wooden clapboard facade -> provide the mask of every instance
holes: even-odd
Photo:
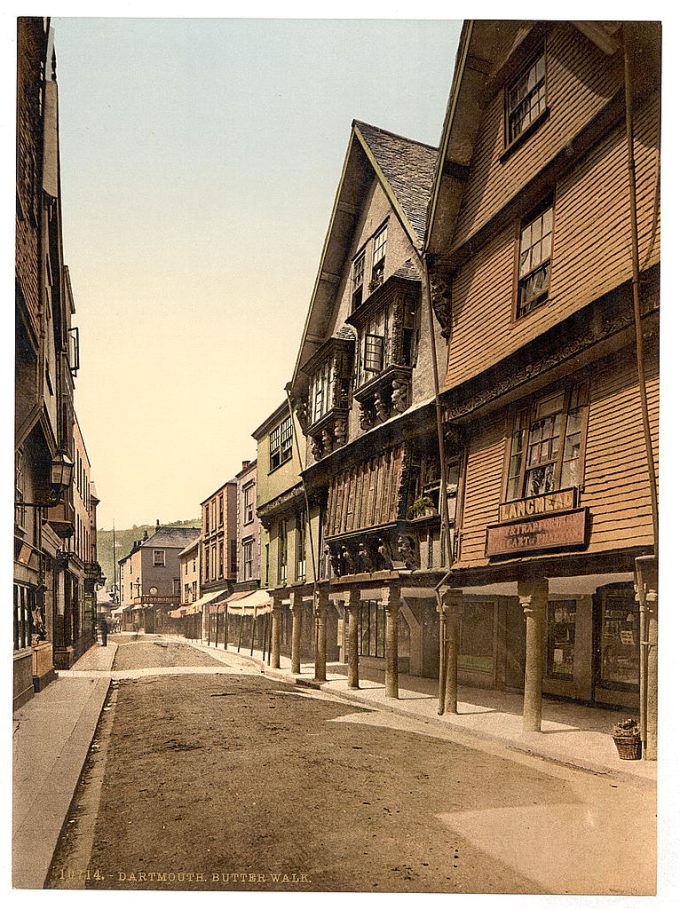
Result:
[[[523,660],[523,625],[517,621],[517,581],[547,577],[549,593],[544,690],[588,700],[635,705],[640,641],[632,580],[636,557],[652,553],[655,545],[649,465],[646,453],[634,330],[632,228],[638,236],[645,385],[654,457],[658,462],[658,401],[660,30],[656,23],[465,22],[442,140],[426,241],[436,312],[449,345],[443,397],[446,423],[463,443],[462,516],[453,576],[470,603],[485,596],[489,630],[486,671],[470,674],[479,685],[516,684],[522,673],[511,670],[511,657]],[[637,211],[631,208],[627,128],[633,129]],[[632,105],[627,119],[624,86],[624,41],[631,59]]]
[[[441,531],[439,467],[433,411],[433,339],[442,381],[446,363],[446,344],[438,332],[432,340],[423,296],[424,276],[420,257],[437,150],[363,123],[354,123],[292,382],[291,395],[304,437],[302,475],[312,509],[319,517],[319,584],[332,603],[331,613],[338,622],[338,657],[347,659],[347,605],[351,596],[362,599],[360,653],[363,658],[385,659],[385,603],[398,601],[402,606],[397,628],[400,665],[420,673],[427,663],[436,674],[436,638],[425,658],[421,630],[423,609],[429,609],[434,628],[437,624],[433,586],[445,571],[440,548]],[[411,593],[421,595],[417,602],[409,599]]]

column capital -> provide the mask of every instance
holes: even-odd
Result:
[[[386,611],[393,610],[397,613],[402,604],[400,587],[394,586],[389,586],[383,594],[382,599],[383,604]]]
[[[520,605],[525,613],[537,610],[543,610],[547,607],[549,584],[547,578],[535,578],[537,579],[523,580],[518,581],[518,597]]]
[[[291,612],[293,612],[301,610],[303,605],[303,599],[302,595],[300,591],[291,590],[289,594],[290,606]]]
[[[462,589],[450,588],[446,588],[442,594],[441,599],[441,612],[444,614],[453,614],[459,616],[462,614],[464,593]]]
[[[361,603],[360,596],[360,591],[358,587],[352,587],[348,589],[347,598],[345,602],[346,607],[351,609],[359,607]]]
[[[318,587],[314,593],[313,604],[313,608],[314,614],[320,616],[325,615],[329,602],[329,595],[327,590],[319,588]]]

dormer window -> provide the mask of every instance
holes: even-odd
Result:
[[[365,267],[365,251],[362,251],[355,259],[353,264],[352,279],[352,310],[360,306],[363,298],[363,290]]]
[[[544,51],[529,67],[524,70],[519,78],[508,88],[506,98],[506,145],[510,145],[530,127],[546,111],[546,59]]]
[[[387,243],[387,223],[375,234],[373,248],[371,283],[371,287],[374,288],[381,284],[384,280],[386,247]]]

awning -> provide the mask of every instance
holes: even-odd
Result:
[[[112,610],[111,614],[112,618],[113,616],[118,617],[123,615],[123,614],[129,607],[124,606],[120,606],[113,610]]]
[[[168,613],[168,617],[176,619],[182,618],[185,613],[183,608],[179,608]]]
[[[193,615],[202,612],[203,606],[223,597],[228,593],[224,590],[219,590],[208,593],[201,597],[193,603],[188,606],[180,607],[184,610],[183,615]]]
[[[255,616],[267,613],[272,611],[272,601],[269,592],[263,589],[259,589],[251,592],[240,592],[229,597],[226,602],[229,614],[238,615],[251,615]]]

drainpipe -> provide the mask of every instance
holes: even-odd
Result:
[[[433,385],[435,401],[435,416],[440,466],[440,508],[447,566],[447,572],[434,588],[437,601],[440,620],[440,645],[438,703],[438,714],[442,715],[444,710],[446,687],[446,626],[440,589],[452,576],[453,557],[451,548],[450,529],[446,475],[446,456],[443,427],[442,404],[441,404],[433,309],[431,295],[428,255],[424,254],[420,258],[424,269],[426,306],[428,316],[433,374]]]
[[[627,27],[624,23],[623,43],[626,128],[631,235],[632,290],[634,315],[637,369],[641,406],[642,427],[644,436],[653,525],[653,555],[658,558],[658,505],[656,477],[646,391],[644,347],[641,316],[638,226],[634,144],[633,98],[630,54]],[[648,616],[644,589],[639,589],[638,594],[640,614],[640,718],[641,736],[644,746],[647,740],[647,710],[649,663]]]

